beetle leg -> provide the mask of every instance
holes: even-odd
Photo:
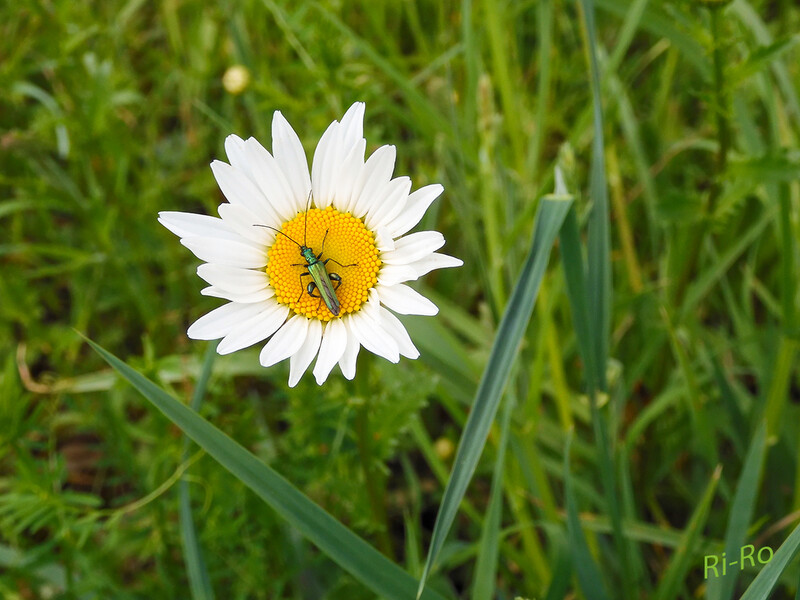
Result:
[[[302,277],[306,276],[311,274],[308,272],[307,272],[300,274],[300,276],[301,292],[296,302],[299,302],[301,298],[303,293],[303,288],[302,290],[303,284]]]
[[[329,279],[334,282],[336,283],[335,290],[339,290],[338,289],[342,282],[342,278],[336,273],[331,272],[333,273],[329,273]]]

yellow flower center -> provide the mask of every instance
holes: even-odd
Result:
[[[334,318],[317,289],[313,289],[313,298],[308,292],[308,285],[313,282],[311,275],[301,275],[309,270],[297,244],[303,244],[314,250],[315,255],[322,253],[320,261],[330,260],[325,266],[328,274],[337,274],[341,279],[341,284],[334,280],[330,282],[340,303],[340,316],[357,311],[367,301],[369,290],[375,285],[381,264],[373,233],[367,229],[363,222],[349,213],[342,213],[332,207],[324,209],[313,208],[284,223],[280,230],[284,235],[276,235],[276,239],[268,251],[268,263],[266,269],[271,286],[275,289],[276,299],[281,303],[289,306],[295,313],[324,321]]]

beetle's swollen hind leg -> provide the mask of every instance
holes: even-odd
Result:
[[[338,290],[342,282],[342,278],[336,273],[331,272],[333,273],[329,273],[329,279],[334,282],[336,283],[335,290]]]
[[[303,287],[303,282],[302,277],[306,276],[311,274],[309,272],[305,272],[299,275],[300,278],[301,292],[296,302],[298,304],[302,296],[304,290],[302,289]],[[309,284],[312,285],[314,284]]]
[[[316,283],[310,282],[307,286],[306,290],[309,296],[313,298],[314,297],[319,297],[319,301],[317,311],[319,312],[323,299],[321,295],[314,294],[314,289],[318,289]]]

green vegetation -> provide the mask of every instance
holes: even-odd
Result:
[[[185,2],[22,2],[0,5],[0,597],[12,600],[55,598],[332,599],[411,598],[425,573],[425,598],[652,599],[799,598],[800,588],[800,276],[800,8],[791,0],[734,0],[731,4],[656,0],[443,1],[415,0]],[[307,373],[296,388],[287,387],[288,363],[260,368],[257,347],[223,357],[185,335],[189,324],[222,302],[199,294],[198,261],[155,219],[159,210],[213,214],[224,199],[208,167],[229,133],[256,137],[269,148],[272,112],[280,109],[297,131],[310,157],[322,131],[355,100],[365,100],[367,153],[386,143],[398,145],[396,175],[411,175],[415,188],[439,181],[446,190],[417,228],[443,231],[447,253],[464,259],[464,267],[431,273],[417,286],[441,308],[438,317],[401,317],[422,356],[393,365],[362,350],[353,383],[335,370],[322,388]],[[704,555],[736,557],[747,544],[774,549],[775,559],[706,579]],[[234,65],[244,65],[251,78],[240,93],[227,92],[222,76]],[[566,191],[553,195],[556,164],[565,172]]]

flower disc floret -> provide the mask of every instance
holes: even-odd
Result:
[[[288,306],[296,314],[325,321],[335,318],[315,290],[316,298],[308,294],[307,285],[313,281],[309,275],[300,277],[307,271],[307,263],[300,253],[299,243],[308,246],[318,255],[322,252],[321,261],[332,259],[326,264],[327,273],[337,273],[341,278],[341,283],[335,291],[341,305],[339,317],[358,311],[369,298],[369,290],[376,285],[381,263],[374,235],[362,221],[348,212],[341,212],[331,206],[324,209],[312,208],[299,214],[283,224],[280,230],[284,235],[278,235],[268,251],[268,263],[266,269],[270,284],[274,288],[277,301]]]

